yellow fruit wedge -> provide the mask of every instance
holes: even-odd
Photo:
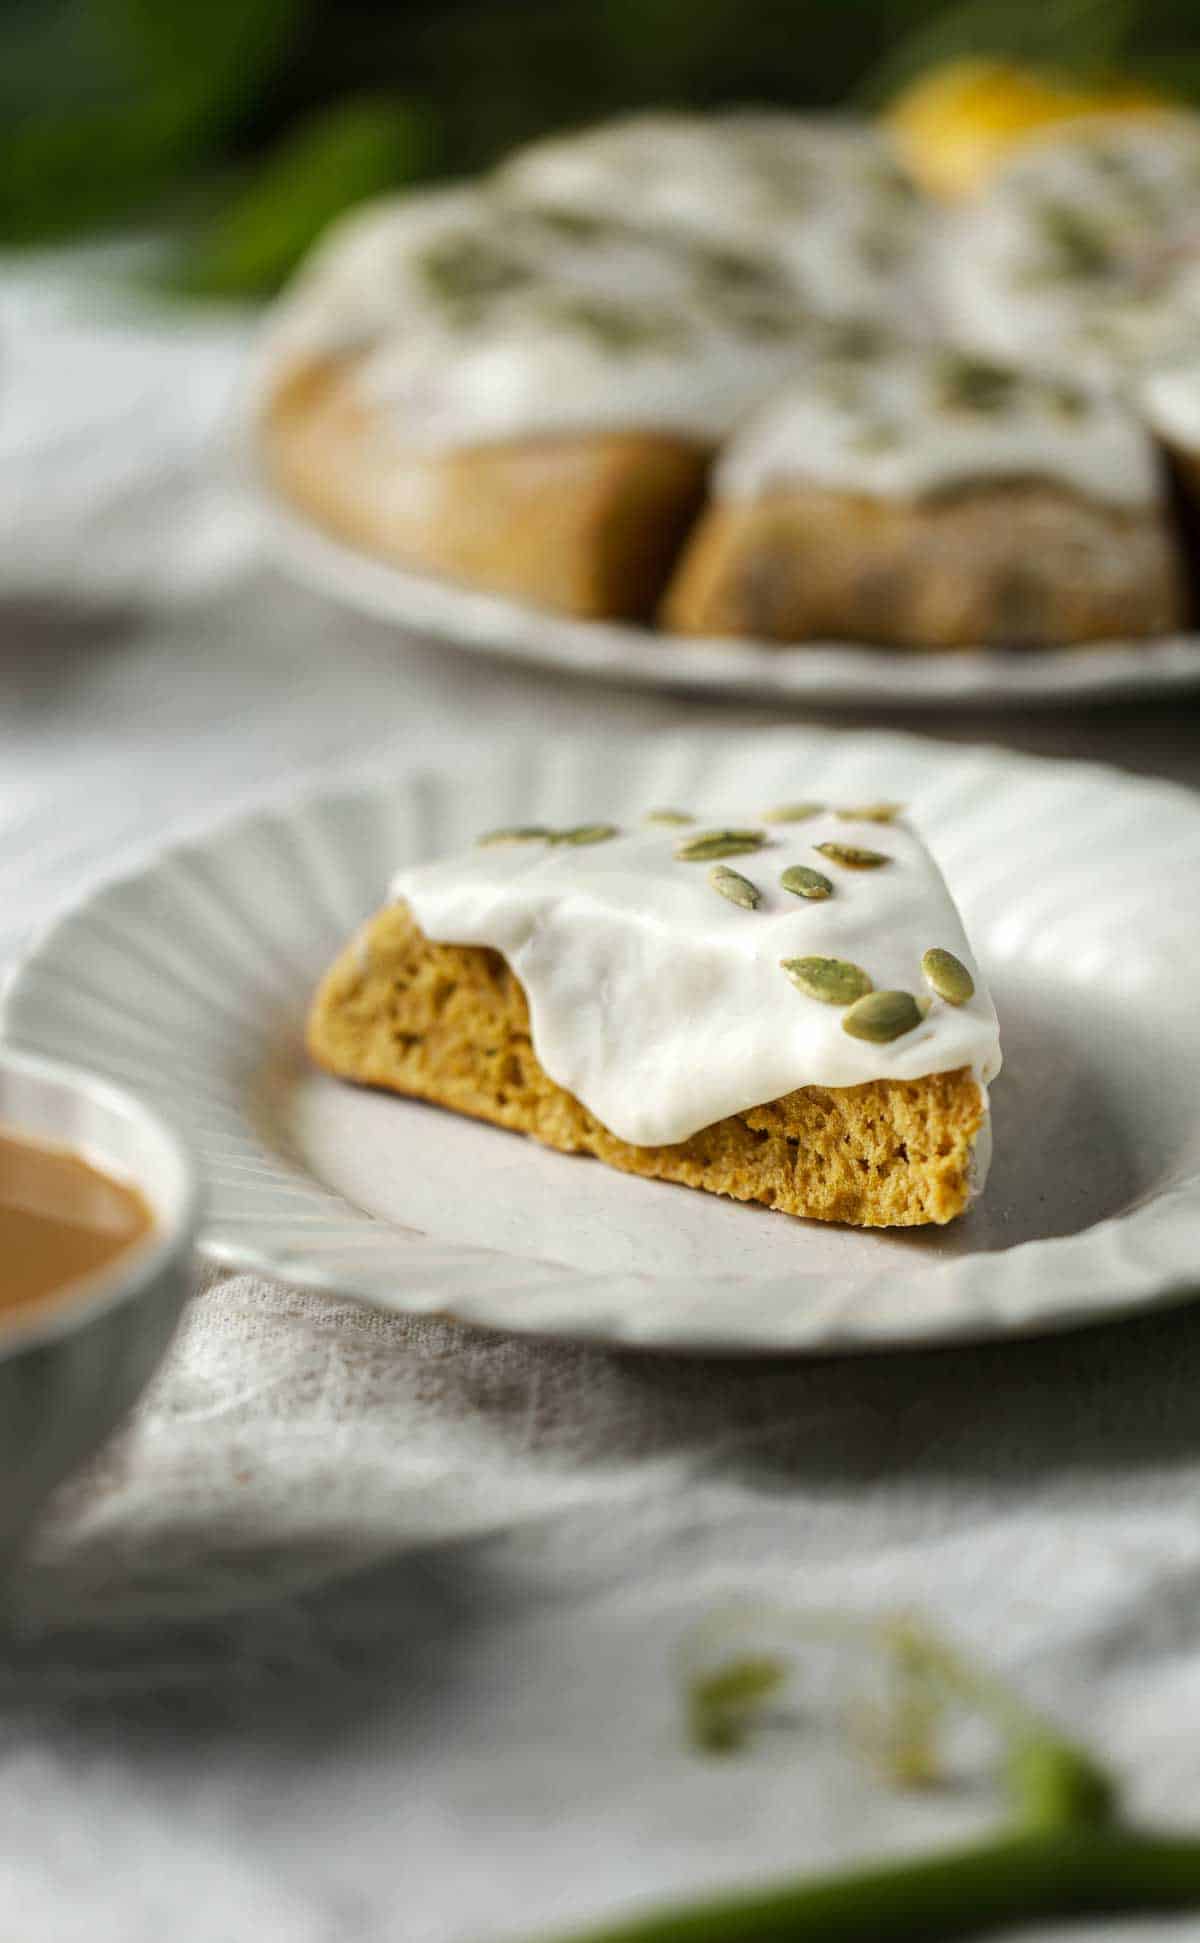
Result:
[[[905,165],[923,188],[944,198],[966,197],[978,191],[1018,144],[1058,122],[1079,118],[1144,116],[1175,107],[1169,98],[1142,87],[1119,83],[1087,85],[1044,74],[998,59],[964,59],[937,66],[900,92],[884,114]]]

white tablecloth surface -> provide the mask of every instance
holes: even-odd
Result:
[[[1094,1741],[1148,1816],[1200,1823],[1200,1310],[1038,1344],[823,1363],[716,1364],[530,1344],[391,1317],[240,1276],[208,1276],[152,1393],[117,1441],[59,1495],[23,1584],[20,1626],[0,1644],[0,1933],[31,1943],[342,1943],[342,1939],[499,1943],[680,1893],[937,1842],[987,1823],[994,1809],[977,1788],[907,1799],[881,1787],[842,1731],[840,1707],[867,1675],[802,1659],[800,1719],[737,1761],[700,1760],[681,1732],[678,1657],[699,1625],[734,1643],[776,1609],[874,1614],[915,1606]],[[112,258],[17,263],[0,279],[0,964],[54,907],[141,850],[315,774],[393,752],[397,763],[459,760],[473,736],[709,720],[704,704],[544,679],[396,637],[289,587],[264,564],[252,517],[221,478],[211,448],[243,359],[249,324],[239,316],[149,312],[111,280]],[[1197,780],[1198,717],[1182,704],[1093,715],[932,721],[936,733],[1002,738]],[[1093,1938],[1194,1936],[1190,1921],[1090,1925]]]

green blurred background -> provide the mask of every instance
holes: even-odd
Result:
[[[446,0],[404,5],[373,0],[5,0],[0,12],[0,236],[11,247],[130,226],[164,230],[179,240],[173,280],[195,294],[255,295],[276,287],[319,229],[344,205],[383,188],[478,168],[524,137],[630,107],[758,102],[872,107],[912,73],[950,55],[1008,54],[1074,75],[1123,75],[1200,100],[1200,0],[819,0]]]

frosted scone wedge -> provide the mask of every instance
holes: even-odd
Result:
[[[665,597],[664,620],[670,630],[701,635],[748,635],[780,642],[837,639],[915,650],[980,646],[1031,648],[1168,633],[1183,620],[1183,573],[1168,512],[1165,477],[1152,440],[1128,409],[1115,399],[952,350],[864,340],[815,358],[731,438],[716,467],[710,507],[694,528]]]
[[[643,619],[652,612],[701,497],[712,451],[732,423],[777,384],[790,365],[804,324],[793,289],[769,264],[722,245],[650,235],[619,220],[515,207],[483,188],[384,201],[336,229],[275,315],[264,346],[259,441],[266,472],[283,497],[351,545],[406,567],[581,617]]]
[[[943,1224],[961,1214],[982,1183],[988,1151],[988,1085],[1000,1067],[997,1018],[943,880],[921,840],[889,803],[832,811],[800,803],[752,816],[709,821],[670,811],[637,827],[519,828],[490,833],[468,855],[400,871],[387,904],[349,944],[317,990],[307,1033],[313,1059],[338,1077],[432,1102],[629,1172],[767,1205],[793,1215],[869,1227]]]
[[[937,236],[932,274],[938,308],[954,340],[993,354],[1118,387],[1144,352],[1147,328],[1153,337],[1153,299],[1173,281],[1180,256],[1194,255],[1200,224],[1200,116],[1183,112],[1119,121],[1098,117],[1067,124],[1021,146],[978,199],[961,206]]]

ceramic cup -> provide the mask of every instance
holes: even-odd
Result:
[[[0,1313],[0,1585],[8,1575],[38,1512],[51,1490],[104,1441],[141,1392],[165,1351],[188,1291],[199,1200],[197,1173],[189,1154],[159,1116],[135,1096],[84,1071],[0,1047],[0,1129],[75,1150],[140,1188],[154,1214],[156,1228],[147,1242],[76,1285],[59,1300]]]

